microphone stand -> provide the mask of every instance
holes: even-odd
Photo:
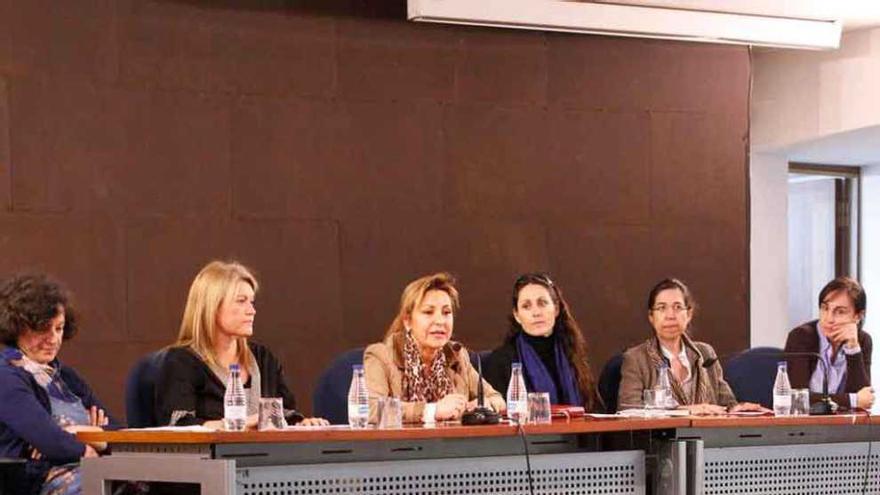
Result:
[[[485,406],[484,401],[484,395],[482,369],[480,356],[477,354],[478,372],[478,388],[477,407],[471,411],[465,412],[462,416],[461,421],[463,425],[474,425],[497,424],[500,422],[500,414]]]

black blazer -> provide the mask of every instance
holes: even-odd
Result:
[[[174,411],[195,411],[195,416],[186,416],[175,423],[182,426],[200,424],[210,420],[222,420],[224,413],[225,384],[219,380],[206,363],[187,347],[174,347],[169,349],[162,363],[156,383],[155,393],[156,416],[160,424],[168,424]],[[285,383],[282,367],[273,354],[264,346],[250,341],[248,344],[254,356],[261,375],[261,397],[282,397],[285,410],[295,410],[296,404],[294,396]],[[287,415],[287,419],[290,424],[294,424],[304,419],[302,414],[295,412]],[[244,386],[250,387],[250,379]]]
[[[850,404],[848,394],[857,392],[871,383],[870,374],[872,347],[872,340],[869,334],[862,330],[858,330],[858,339],[861,352],[853,355],[846,355],[841,352],[847,359],[846,383],[844,393],[838,394],[831,394],[832,399],[843,407],[849,408]],[[819,352],[819,340],[817,319],[799,326],[789,332],[784,349],[785,352]],[[818,359],[814,357],[807,358],[787,358],[790,382],[793,388],[808,388],[811,376],[817,365]],[[811,402],[822,395],[811,393]]]

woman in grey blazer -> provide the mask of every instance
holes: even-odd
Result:
[[[693,340],[686,334],[694,313],[694,300],[688,287],[679,280],[670,277],[656,284],[648,296],[648,320],[653,328],[653,335],[643,343],[624,352],[619,393],[619,409],[642,407],[642,390],[654,388],[658,380],[658,373],[665,363],[672,395],[679,406],[687,409],[693,414],[719,414],[745,410],[768,411],[758,404],[738,403],[730,387],[724,379],[721,365],[713,348],[708,344]]]

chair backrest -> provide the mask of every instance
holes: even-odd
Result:
[[[20,493],[27,489],[20,486],[24,480],[24,473],[25,459],[0,457],[0,495],[12,495]]]
[[[617,409],[619,386],[621,379],[621,368],[623,360],[623,353],[618,353],[611,358],[604,366],[601,372],[598,383],[598,390],[608,413],[614,413]]]
[[[772,391],[777,369],[777,364],[782,358],[781,354],[784,350],[774,347],[758,347],[743,351],[732,357],[723,365],[725,379],[731,387],[738,401],[759,403],[768,408],[772,408]]]
[[[478,368],[478,356],[480,361],[481,362],[485,362],[491,354],[493,350],[476,351],[468,349],[469,357],[471,364],[475,370]]]
[[[125,397],[127,423],[129,427],[138,428],[160,426],[155,415],[155,388],[157,376],[166,352],[162,349],[149,354],[140,359],[131,369],[126,380]]]
[[[348,393],[352,376],[352,366],[363,363],[364,348],[355,348],[347,351],[335,358],[319,377],[313,393],[313,407],[315,416],[325,418],[333,424],[348,424]]]

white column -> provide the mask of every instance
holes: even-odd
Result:
[[[750,343],[752,347],[765,346],[783,347],[788,329],[788,288],[787,195],[788,163],[784,156],[752,152],[750,159],[751,222],[750,271]]]

